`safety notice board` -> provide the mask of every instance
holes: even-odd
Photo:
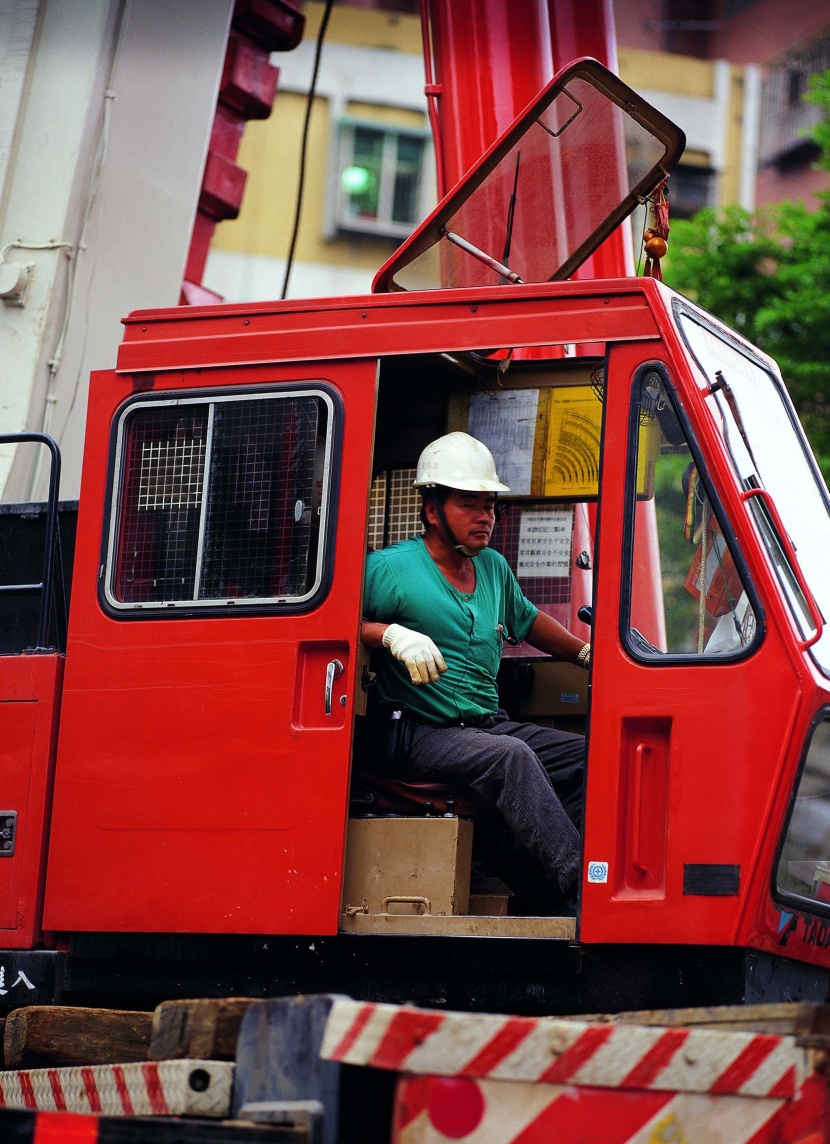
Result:
[[[510,496],[556,497],[571,501],[593,498],[598,495],[599,459],[602,407],[600,399],[591,387],[583,385],[541,388],[484,390],[454,397],[450,411],[449,428],[464,430],[483,441],[493,454],[500,477],[510,488]]]

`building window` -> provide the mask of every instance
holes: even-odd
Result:
[[[328,513],[333,404],[327,393],[309,389],[276,394],[145,400],[128,404],[119,421],[116,440],[115,494],[110,523],[105,601],[120,613],[163,608],[168,615],[177,610],[233,605],[233,612],[250,603],[304,604],[317,595],[322,585],[323,547]]]
[[[676,218],[689,218],[701,209],[713,205],[715,184],[715,171],[707,167],[702,167],[680,163],[672,172],[669,182],[670,206],[672,216]]]
[[[813,162],[819,149],[809,137],[810,130],[822,117],[822,109],[805,101],[804,96],[808,90],[810,78],[830,68],[830,36],[825,34],[806,45],[790,52],[769,70],[763,85],[762,102],[760,151],[759,158],[762,165],[775,165],[781,170]]]
[[[786,87],[787,91],[786,102],[790,107],[798,105],[804,96],[806,91],[806,78],[803,71],[798,67],[794,67],[788,70],[786,81]]]
[[[723,16],[728,19],[734,17],[744,10],[754,5],[757,0],[724,0]]]
[[[426,137],[422,132],[388,127],[382,124],[344,120],[340,123],[337,171],[336,224],[340,231],[355,231],[399,238],[407,237],[424,215],[422,200],[424,156]]]

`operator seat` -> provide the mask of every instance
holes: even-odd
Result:
[[[408,782],[362,768],[353,777],[350,795],[350,816],[388,816],[411,817],[455,815],[473,821],[482,821],[499,817],[497,810],[469,788],[434,782]]]

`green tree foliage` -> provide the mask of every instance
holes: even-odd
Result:
[[[830,475],[830,205],[830,193],[821,194],[819,208],[811,211],[802,202],[783,202],[751,213],[735,205],[720,211],[705,209],[691,219],[672,221],[670,251],[664,269],[666,282],[727,322],[765,352],[776,359],[826,477]],[[808,98],[826,113],[810,134],[822,150],[817,166],[830,171],[830,71],[814,77]]]

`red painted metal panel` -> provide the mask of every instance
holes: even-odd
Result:
[[[649,278],[601,283],[563,283],[456,291],[449,294],[424,293],[392,294],[298,303],[239,304],[198,310],[182,308],[134,313],[126,321],[125,336],[119,350],[117,371],[127,373],[291,360],[301,361],[431,352],[477,350],[484,346],[519,346],[591,340],[623,340],[655,337],[657,332],[651,309],[655,283]]]
[[[234,163],[246,120],[268,118],[277,89],[278,69],[270,64],[270,52],[291,50],[300,42],[306,19],[291,0],[237,0],[234,9],[203,183],[189,249],[181,298],[181,304],[205,304],[208,300],[207,292],[199,290],[217,221],[238,217],[247,174]]]
[[[619,73],[613,4],[612,0],[548,0],[550,31],[554,74],[575,59],[586,55],[595,58],[615,74]],[[573,274],[579,280],[607,278],[633,274],[634,270],[629,224],[624,224],[611,234],[589,258]]]
[[[98,1139],[99,1117],[56,1112],[37,1114],[33,1129],[33,1144],[94,1144]]]
[[[664,896],[665,890],[669,773],[672,722],[671,718],[642,718],[633,715],[624,717],[621,722],[620,777],[620,795],[618,805],[615,893],[624,896],[627,890],[642,895]]]
[[[742,903],[733,943],[825,967],[830,966],[830,925],[818,917],[789,912],[776,906],[771,895],[775,857],[794,788],[809,728],[817,712],[830,703],[830,686],[793,636],[792,618],[782,599],[765,554],[759,550],[755,530],[748,526],[744,500],[732,494],[732,520],[741,522],[745,545],[767,614],[764,654],[776,670],[746,676],[742,713],[732,732],[736,742],[750,727],[753,735],[761,728],[768,732],[761,758],[777,757],[777,768],[757,770],[755,763],[736,763],[741,782],[746,783],[748,774],[766,797],[751,859],[742,872]],[[731,463],[723,456],[721,435],[714,431],[708,418],[703,418],[697,426],[702,448],[727,489],[731,487]],[[679,338],[671,320],[655,306],[655,317],[670,353],[680,350]],[[683,402],[695,407],[698,390],[693,381]],[[793,712],[788,725],[782,716],[787,705]],[[775,641],[774,652],[765,651],[769,642]]]
[[[0,811],[17,811],[17,822],[13,856],[0,858],[0,942],[9,949],[30,948],[40,938],[52,781],[54,769],[61,684],[63,675],[63,655],[0,656]]]
[[[592,57],[618,75],[615,26],[612,0],[530,0],[520,5],[506,5],[500,0],[427,0],[426,7],[431,34],[439,137],[435,142],[445,179],[438,189],[439,199],[452,188],[539,91],[559,71],[581,57]],[[621,226],[573,273],[576,279],[611,278],[634,273],[629,227]],[[502,235],[493,240],[492,249],[501,249]],[[624,140],[619,140],[621,157],[625,154]]]
[[[276,92],[279,70],[270,63],[267,53],[232,30],[229,37],[228,46],[220,89],[220,101],[244,119],[263,119],[270,116]]]
[[[406,352],[438,352],[501,344],[539,344],[551,338],[614,340],[606,384],[600,568],[595,620],[585,860],[610,863],[609,882],[584,886],[580,937],[583,942],[733,943],[749,931],[752,944],[774,944],[776,916],[757,921],[769,898],[769,868],[806,728],[825,689],[810,677],[744,505],[725,497],[726,512],[753,567],[767,614],[766,638],[745,662],[644,666],[628,657],[618,637],[626,501],[621,475],[628,464],[629,397],[635,372],[646,360],[666,359],[718,484],[731,488],[731,472],[719,441],[696,410],[697,384],[684,363],[666,311],[667,291],[651,280],[604,284],[568,283],[441,295],[407,295],[138,314],[128,319],[121,364],[135,375],[100,374],[92,388],[58,784],[45,922],[53,930],[327,933],[336,930],[351,717],[336,701],[353,693],[360,592],[366,488],[369,480],[376,358]],[[342,393],[346,409],[342,488],[360,492],[340,499],[333,592],[307,616],[121,621],[103,615],[95,593],[108,466],[103,447],[117,405],[133,392],[291,382],[327,380]],[[741,869],[740,895],[714,898],[683,893],[683,866],[687,864],[731,864]],[[322,714],[322,674],[334,657],[344,662],[331,719]],[[251,365],[256,360],[312,359],[307,365]],[[93,901],[83,888],[90,879],[99,889]],[[827,965],[825,949],[805,957]],[[764,719],[752,716],[763,696]]]
[[[300,6],[295,0],[236,0],[233,20],[234,26],[251,37],[267,51],[288,51],[296,47],[301,40],[305,24],[305,18],[299,10]]]
[[[695,386],[689,383],[683,398],[741,546],[752,564],[767,617],[765,636],[753,654],[740,663],[638,664],[624,651],[619,634],[623,572],[625,493],[621,482],[606,481],[600,508],[600,548],[592,656],[592,722],[590,727],[584,864],[609,863],[608,882],[584,882],[580,936],[585,941],[734,944],[742,917],[761,888],[754,881],[776,798],[787,800],[781,777],[792,769],[799,752],[797,729],[810,715],[798,713],[804,689],[786,614],[748,515],[740,506],[726,457],[707,436],[705,418],[695,418]],[[612,348],[606,382],[605,473],[625,471],[631,385],[636,369],[654,353],[652,344]],[[734,864],[741,868],[738,896],[684,895],[684,864]],[[682,389],[684,364],[677,358],[667,367]]]
[[[33,760],[34,734],[38,711],[37,701],[5,702],[0,705],[0,739],[2,743],[3,805],[0,815],[1,821],[3,811],[10,811],[26,818],[29,782]],[[0,853],[0,929],[16,930],[22,870],[22,854],[18,851],[13,856]],[[14,844],[10,839],[2,844],[10,849]],[[8,819],[8,826],[12,825],[13,819]]]
[[[830,963],[830,923],[824,918],[792,911],[774,903],[769,890],[773,856],[765,852],[759,864],[760,886],[753,896],[737,938],[738,944],[802,962],[825,967]],[[778,843],[778,832],[770,830],[769,842]]]
[[[216,220],[236,218],[238,216],[247,177],[246,171],[221,154],[211,150],[208,155],[204,176],[200,200],[200,210]]]
[[[545,0],[528,0],[521,4],[506,5],[500,0],[427,0],[432,39],[435,79],[441,92],[438,98],[440,137],[436,142],[441,154],[446,186],[439,188],[439,199],[455,184],[553,76],[549,43],[548,17]]]
[[[221,615],[215,617],[115,619],[102,612],[97,593],[107,460],[104,448],[115,409],[126,394],[122,380],[111,374],[95,375],[91,391],[87,455],[82,488],[55,807],[45,913],[50,930],[247,933],[331,933],[337,930],[347,802],[355,672],[363,570],[365,522],[374,420],[375,362],[222,371],[222,385],[277,385],[326,381],[342,395],[346,414],[339,428],[342,465],[332,480],[340,489],[333,553],[333,585],[327,596],[307,614]],[[334,683],[332,716],[324,713],[325,664],[337,657],[346,668]],[[166,379],[178,390],[211,384],[195,372]]]

